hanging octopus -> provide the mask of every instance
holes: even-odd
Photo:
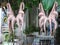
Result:
[[[53,31],[55,34],[56,27],[57,29],[57,24],[56,17],[58,17],[58,12],[56,10],[57,5],[58,6],[57,2],[55,2],[51,12],[48,18],[50,25],[50,34],[52,34],[52,23],[54,23],[54,27]]]
[[[54,26],[53,27],[54,27],[53,32],[55,32],[56,29],[57,28],[56,15],[58,17],[58,12],[56,11],[56,8],[58,4],[57,4],[57,2],[54,3],[54,5],[50,14],[49,14],[49,17],[45,16],[44,10],[44,11],[41,3],[39,4],[39,8],[41,9],[41,11],[38,16],[42,18],[39,19],[39,26],[40,26],[41,30],[42,31],[42,29],[44,29],[45,32],[46,32],[46,22],[49,21],[49,24],[50,24],[50,34],[52,34],[52,23],[54,23]],[[44,28],[42,28],[42,25]],[[41,8],[40,7],[41,7]]]
[[[41,29],[41,31],[43,31],[44,23],[47,18],[45,15],[45,14],[42,4],[40,2],[39,6],[40,12],[38,16],[40,17],[39,22],[39,26]],[[45,28],[44,27],[44,32],[46,32]]]
[[[17,16],[16,19],[19,30],[21,31],[24,23],[24,10],[23,12],[24,8],[24,2],[21,2],[19,11]]]
[[[56,17],[58,17],[58,12],[56,11],[56,8],[58,4],[57,4],[57,2],[54,3],[54,5],[50,14],[49,14],[49,17],[46,18],[45,22],[44,22],[44,28],[46,28],[45,25],[47,21],[49,21],[49,24],[50,26],[49,27],[50,27],[50,35],[52,35],[52,26],[54,29],[53,30],[54,33],[57,27]],[[52,24],[52,23],[54,23]],[[54,24],[54,25],[53,25]],[[45,30],[46,30],[46,29]]]
[[[8,28],[11,34],[12,29],[14,32],[14,25],[15,19],[14,14],[11,7],[10,3],[7,3],[7,12],[8,20],[7,18],[8,24]]]

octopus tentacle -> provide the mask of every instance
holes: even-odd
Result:
[[[43,7],[41,3],[39,3],[39,6],[40,12],[38,16],[40,17],[39,21],[39,25],[41,29],[41,31],[43,31],[42,28],[44,25],[44,31],[46,32],[45,26],[45,22],[47,19],[46,20],[47,16],[46,18],[45,13]]]
[[[21,2],[20,7],[18,14],[16,18],[17,20],[16,19],[17,23],[18,26],[20,31],[22,30],[22,26],[24,22],[23,23],[24,19],[24,10],[23,12],[24,8],[24,2]]]
[[[57,26],[57,22],[54,18],[52,22],[56,25],[54,25],[53,32],[55,33]]]
[[[15,18],[14,16],[12,19],[12,29],[14,33],[14,28]]]
[[[44,25],[44,31],[46,34],[46,29],[45,25],[48,20],[47,16],[46,18],[45,16]]]
[[[50,16],[55,10],[56,12],[56,6],[57,8],[58,4],[59,3],[55,2],[52,9],[50,13]]]
[[[15,30],[13,28],[15,27],[13,26],[15,21],[14,18],[15,20],[14,14],[11,7],[10,3],[7,3],[7,9],[9,10],[7,10],[8,22],[8,29],[11,30]],[[12,22],[10,22],[10,21],[11,21]],[[10,24],[11,23],[11,26]]]
[[[21,2],[20,7],[19,11],[20,10],[24,10],[25,4],[24,6],[24,2]]]
[[[39,3],[39,8],[41,12],[45,13],[43,8],[42,3]]]

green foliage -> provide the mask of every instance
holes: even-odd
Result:
[[[32,6],[38,7],[38,5],[40,1],[41,0],[23,0],[25,4],[25,8],[29,8],[27,9],[32,8]],[[20,3],[23,1],[21,0],[12,0],[11,3],[12,8],[14,11],[18,9],[20,5]]]
[[[55,0],[59,3],[57,4],[60,5],[60,0]]]
[[[18,5],[19,8],[21,1],[22,3],[22,0],[18,0],[16,1]]]
[[[13,0],[11,1],[10,1],[13,11],[18,10],[20,5],[20,2],[23,0]]]
[[[57,11],[60,12],[60,4],[57,8]]]
[[[18,26],[15,21],[14,28],[14,29],[18,28]]]
[[[43,7],[46,12],[48,11],[49,13],[49,11],[52,7],[54,3],[55,0],[42,0]]]
[[[43,4],[43,6],[46,11],[49,11],[52,7],[55,0],[23,0],[24,2],[25,4],[25,8],[29,8],[27,9],[32,8],[32,6],[38,7],[38,5],[41,1]],[[12,8],[14,11],[19,8],[20,4],[22,1],[22,0],[13,0],[11,2],[10,0],[12,7]],[[60,0],[56,0],[58,3],[60,6]]]
[[[34,32],[39,32],[39,28],[31,25],[30,26],[26,28],[23,32],[26,34],[30,34]]]
[[[11,35],[7,34],[5,36],[5,41],[9,42],[8,41],[10,40],[10,36]]]
[[[12,34],[7,33],[5,36],[5,41],[9,42],[12,41],[13,42],[16,37],[15,33],[10,33]]]

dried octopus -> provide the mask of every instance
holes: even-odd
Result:
[[[41,33],[43,30],[44,23],[47,18],[45,15],[45,14],[42,4],[40,2],[39,6],[40,12],[38,16],[40,17],[39,22],[39,26],[41,29]],[[44,27],[44,32],[46,32],[45,28]]]
[[[46,28],[45,30],[46,26],[45,25],[47,21],[49,21],[50,27],[50,34],[52,34],[52,22],[55,24],[54,27],[53,31],[54,33],[57,27],[56,16],[58,16],[58,12],[56,10],[57,4],[58,6],[57,2],[55,2],[51,12],[48,17],[46,17],[45,14],[42,6],[39,7],[42,7],[42,9],[43,11],[42,11],[39,13],[40,15],[41,17],[39,20],[39,24],[42,31],[42,26],[44,26],[44,30],[46,33]],[[42,4],[40,3],[41,6]],[[42,15],[43,15],[45,16],[41,16]],[[43,22],[41,21],[44,20]],[[41,13],[42,12],[42,14]]]
[[[23,30],[22,29],[24,22],[24,10],[23,12],[24,8],[24,2],[21,2],[20,7],[18,14],[16,18],[17,24],[19,28],[19,30]]]
[[[58,16],[58,12],[56,10],[57,5],[58,6],[57,2],[55,2],[51,12],[48,18],[50,25],[50,32],[52,35],[52,26],[51,28],[52,24],[51,22],[55,23],[54,24],[53,32],[55,33],[57,26],[56,16],[57,18]]]
[[[24,10],[23,12],[24,8],[24,4],[25,3],[21,2],[19,11],[17,17],[15,17],[11,7],[10,3],[7,3],[7,7],[8,11],[7,10],[8,22],[8,27],[11,32],[11,28],[14,32],[14,24],[16,21],[19,29],[20,30],[22,30],[22,28],[24,21]],[[11,21],[11,22],[10,23],[10,21]]]
[[[10,4],[11,3],[7,3],[7,12],[8,20],[7,18],[8,24],[8,28],[11,34],[12,29],[14,32],[14,27],[15,17]]]

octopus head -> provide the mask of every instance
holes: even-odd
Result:
[[[10,3],[7,3],[7,8],[10,8]]]
[[[45,16],[43,15],[45,14],[41,12],[40,14],[39,12],[39,17]]]
[[[24,14],[24,11],[20,10],[22,11],[19,11],[19,16],[20,14],[22,18]]]
[[[20,9],[19,14],[23,14],[25,12],[21,10]]]
[[[55,12],[54,10],[53,15],[58,16],[58,12],[56,10]]]

